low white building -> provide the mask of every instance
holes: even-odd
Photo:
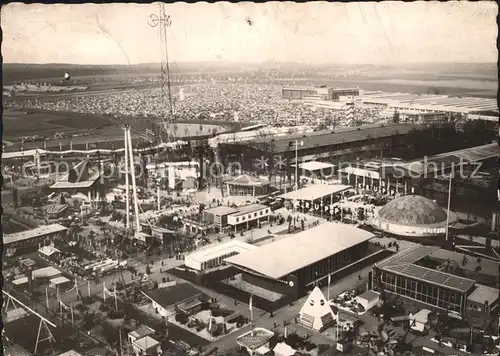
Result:
[[[136,329],[128,333],[128,340],[130,344],[132,344],[136,341],[144,337],[154,335],[155,331],[155,330],[143,324]]]
[[[237,232],[239,226],[248,229],[252,226],[255,226],[262,222],[266,221],[269,222],[269,217],[271,213],[271,210],[268,206],[260,204],[252,204],[240,207],[238,212],[228,215],[227,220],[229,225]]]
[[[414,315],[410,314],[409,318],[410,328],[413,330],[423,333],[428,325],[428,317],[430,313],[431,315],[431,311],[427,309],[422,309]]]
[[[257,248],[256,246],[234,239],[221,244],[218,244],[201,249],[186,256],[185,261],[185,266],[199,272],[204,272],[205,270],[218,267],[224,264],[224,259],[238,254],[244,252]]]
[[[132,347],[135,355],[138,356],[162,355],[161,345],[160,342],[149,336],[144,337],[136,340],[132,343]]]

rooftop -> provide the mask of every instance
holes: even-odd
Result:
[[[95,173],[91,176],[90,176],[88,180],[74,182],[70,182],[67,180],[67,176],[62,178],[63,179],[53,184],[50,188],[53,189],[74,189],[89,188],[96,182],[100,175],[99,173]]]
[[[62,252],[61,251],[54,247],[49,245],[50,246],[44,246],[39,249],[38,252],[46,256],[50,256],[56,253]]]
[[[204,210],[205,212],[220,216],[227,215],[238,212],[238,209],[227,206],[221,205],[222,206],[218,206],[211,208],[209,208]]]
[[[310,201],[319,199],[333,194],[337,194],[353,187],[348,185],[334,184],[312,184],[297,190],[290,191],[278,197],[289,200],[306,200]]]
[[[156,347],[161,344],[155,339],[149,336],[146,336],[144,337],[134,341],[133,344],[138,347],[142,350],[147,350],[151,348],[156,348]]]
[[[187,283],[176,284],[176,285],[165,288],[150,290],[146,292],[142,291],[146,296],[160,305],[164,308],[167,308],[191,298],[198,296],[204,293],[191,285]]]
[[[256,248],[258,247],[238,240],[233,239],[224,243],[211,246],[198,250],[186,256],[186,259],[188,259],[200,262],[205,262],[221,256],[225,255],[230,252],[235,252],[242,253]]]
[[[313,171],[326,169],[330,169],[335,168],[333,164],[317,161],[311,161],[309,162],[303,163],[299,165],[299,168],[305,170]],[[291,165],[294,166],[296,165]]]
[[[473,163],[497,157],[500,153],[500,149],[497,143],[483,145],[444,153],[418,160],[402,163],[396,163],[395,166],[398,166],[415,173],[422,174],[432,172],[437,169],[444,169],[452,165],[464,165],[469,163]]]
[[[418,246],[411,247],[388,258],[378,264],[379,268],[401,275],[419,280],[439,286],[442,286],[462,292],[468,292],[474,285],[476,281],[466,278],[460,277],[444,272],[413,264],[430,253],[440,248],[423,246],[416,245]]]
[[[67,228],[59,224],[53,224],[47,225],[37,227],[33,229],[15,233],[9,234],[4,234],[4,243],[5,245],[30,239],[42,237],[46,235],[63,232],[67,230]]]
[[[365,102],[392,104],[393,107],[416,108],[421,108],[429,110],[444,111],[476,112],[477,111],[490,110],[498,112],[498,105],[495,99],[483,98],[459,97],[450,97],[443,95],[411,94],[407,93],[390,93],[378,92],[376,93],[369,93],[369,95],[364,95],[363,98]]]
[[[143,337],[146,336],[154,335],[155,331],[155,330],[143,324],[141,324],[138,328],[130,332],[129,334],[135,338],[138,339]]]
[[[239,207],[237,212],[230,215],[233,216],[239,216],[255,212],[256,211],[262,210],[265,209],[269,209],[269,207],[265,205],[259,204],[251,204],[247,205]]]
[[[476,288],[467,298],[467,300],[480,304],[484,304],[486,300],[491,305],[499,299],[499,292],[497,288],[492,288],[484,285],[476,284]]]
[[[272,331],[262,328],[256,328],[252,330],[245,333],[237,338],[237,342],[240,346],[248,348],[252,350],[256,349],[265,344],[275,335]]]
[[[316,90],[316,88],[310,87],[283,87],[282,90],[302,90],[300,91],[308,90],[312,91]]]
[[[429,257],[445,261],[449,260],[457,262],[463,270],[468,270],[474,273],[477,266],[476,257],[468,257],[466,262],[464,265],[463,260],[464,254],[456,252],[443,249],[436,248],[436,250],[429,253]],[[499,267],[500,263],[495,261],[484,258],[481,261],[481,274],[498,277],[499,275]]]
[[[415,129],[421,129],[423,125],[402,123],[400,124],[381,124],[367,125],[359,127],[352,127],[336,129],[334,131],[328,130],[310,132],[306,134],[290,135],[273,139],[266,138],[262,139],[256,139],[246,144],[252,147],[259,148],[264,151],[272,150],[273,153],[279,153],[295,151],[295,146],[290,144],[297,140],[303,141],[303,145],[298,147],[299,150],[334,145],[344,144],[378,138],[389,137],[397,135],[405,135]]]
[[[71,351],[64,352],[58,355],[59,356],[82,356],[81,354],[73,350],[69,350]]]
[[[409,226],[426,226],[433,227],[438,225],[442,225],[446,226],[447,215],[446,211],[433,201],[424,197],[416,195],[407,195],[394,199],[378,211],[377,219],[394,224]],[[450,219],[450,223],[453,223],[452,219]],[[452,217],[450,213],[450,218]]]
[[[48,278],[61,274],[61,271],[51,266],[47,266],[49,267],[46,267],[39,269],[33,271],[33,278]]]
[[[231,180],[225,181],[224,183],[226,184],[244,186],[262,186],[269,185],[270,183],[267,179],[259,178],[260,177],[255,177],[245,174],[243,174]]]
[[[470,279],[459,277],[443,272],[428,268],[413,264],[408,264],[406,265],[400,265],[386,266],[385,269],[408,277],[413,278],[440,286],[444,286],[461,292],[467,292],[475,285],[475,281]]]
[[[68,204],[53,204],[48,207],[46,211],[47,214],[59,214],[65,210],[69,207]]]
[[[67,278],[63,276],[59,276],[61,277],[55,277],[57,278],[50,279],[50,283],[56,285],[64,284],[65,283],[69,282],[71,281]]]
[[[277,279],[285,276],[304,267],[331,256],[346,249],[371,239],[374,235],[371,233],[351,226],[334,223],[324,223],[310,229],[300,232],[262,246],[256,249],[227,258],[225,261],[236,266],[273,279]]]

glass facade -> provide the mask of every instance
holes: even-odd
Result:
[[[365,257],[368,246],[367,241],[340,252],[327,258],[305,267],[297,271],[297,277],[301,286],[305,286],[315,281],[352,263]]]
[[[385,271],[380,271],[379,275],[380,281],[379,288],[383,288],[387,291],[419,301],[442,309],[446,309],[460,313],[465,312],[465,293],[429,283],[417,280],[404,276],[395,274]]]

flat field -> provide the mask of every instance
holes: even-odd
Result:
[[[30,109],[16,110],[8,109],[4,109],[3,118],[4,131],[3,135],[6,140],[15,139],[21,136],[33,135],[37,134],[41,135],[50,136],[57,132],[61,132],[76,131],[88,129],[97,129],[111,126],[115,124],[109,117],[97,115],[88,115],[76,113],[62,112],[48,112],[40,110]]]

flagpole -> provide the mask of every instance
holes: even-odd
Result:
[[[448,201],[447,211],[446,228],[446,242],[448,242],[449,234],[449,222],[450,212],[451,198],[451,194],[452,176],[452,172],[450,172],[449,184]]]
[[[115,304],[115,308],[118,312],[117,296],[116,290],[116,286],[115,284],[114,289]]]
[[[251,293],[250,298],[249,306],[250,312],[250,316],[252,324],[253,324],[253,296]]]
[[[331,280],[331,276],[329,273],[328,278],[328,283],[327,296],[328,302],[330,299],[330,286]]]
[[[320,208],[320,217],[323,218],[323,197],[321,197]]]
[[[88,293],[89,299],[91,297],[90,286],[90,282],[89,280],[87,284],[88,289]]]
[[[46,301],[47,310],[48,309],[50,309],[49,302],[48,293],[48,289],[49,288],[45,287]]]
[[[121,327],[119,330],[120,347],[120,356],[123,356],[123,346],[122,342]]]
[[[105,305],[106,299],[106,292],[105,281],[103,281],[103,301]]]

